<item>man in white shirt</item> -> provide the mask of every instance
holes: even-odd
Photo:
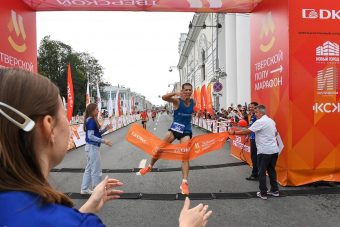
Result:
[[[237,131],[229,130],[230,135],[246,135],[255,132],[255,140],[257,148],[257,156],[259,172],[258,171],[259,179],[259,186],[260,192],[257,193],[257,196],[263,199],[267,199],[267,195],[271,195],[276,197],[280,196],[279,195],[278,185],[276,179],[276,173],[275,168],[278,156],[279,150],[276,138],[277,132],[276,125],[274,121],[266,115],[266,108],[262,105],[258,105],[255,109],[256,121],[247,129]],[[266,172],[267,170],[270,180],[271,190],[267,192],[266,179]]]

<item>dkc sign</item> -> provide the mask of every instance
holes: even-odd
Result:
[[[322,9],[318,10],[312,9],[302,9],[302,18],[307,19],[321,19],[325,20],[327,19],[340,20],[340,10],[336,10]]]
[[[327,113],[340,112],[340,103],[315,103],[314,107],[313,105],[313,109],[317,114],[318,112]]]

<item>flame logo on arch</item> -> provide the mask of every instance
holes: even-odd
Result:
[[[268,52],[273,46],[276,40],[275,36],[274,35],[275,29],[275,25],[273,21],[271,12],[269,12],[266,16],[262,24],[260,35],[260,39],[262,40],[266,37],[271,36],[271,38],[269,42],[265,44],[263,42],[260,46],[260,50],[263,52]]]
[[[17,39],[21,36],[23,41],[27,40],[26,39],[26,35],[23,23],[23,19],[22,16],[19,15],[17,16],[16,12],[12,10],[11,13],[11,19],[9,23],[8,24],[8,28],[11,34],[11,35],[8,36],[8,40],[10,44],[17,52],[22,53],[26,51],[27,49],[26,43],[24,41],[21,45],[16,43],[12,37],[13,32]]]

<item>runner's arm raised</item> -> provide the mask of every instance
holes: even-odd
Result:
[[[175,96],[181,96],[181,92],[172,92],[167,94],[166,94],[162,96],[162,99],[165,101],[170,102],[174,104],[174,107],[178,107],[179,105],[179,99],[174,97]]]

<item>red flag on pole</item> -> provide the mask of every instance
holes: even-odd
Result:
[[[200,96],[201,100],[201,111],[205,111],[206,109],[206,85],[204,84],[201,89],[201,98]]]
[[[213,117],[214,115],[214,114],[212,102],[212,85],[210,82],[207,88],[206,97],[206,106],[207,112],[209,112]]]
[[[68,78],[67,95],[67,112],[68,120],[70,121],[72,118],[74,103],[74,95],[73,84],[72,80],[70,64],[68,64]]]

